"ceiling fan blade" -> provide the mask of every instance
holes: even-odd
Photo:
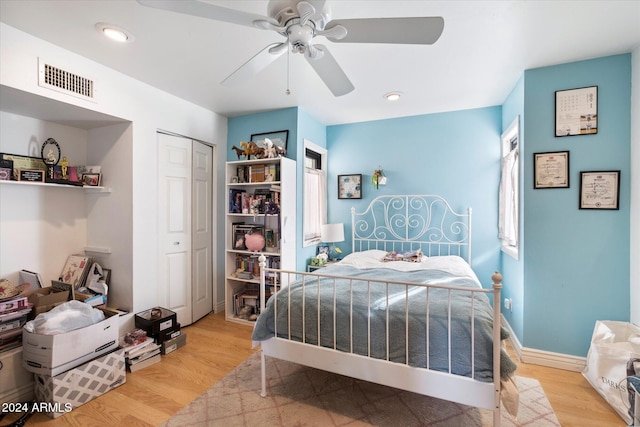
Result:
[[[299,14],[300,20],[300,25],[305,25],[310,18],[315,15],[316,11],[315,7],[310,3],[306,1],[300,1],[296,6]]]
[[[322,54],[319,54],[312,58],[307,55],[304,55],[307,61],[312,67],[330,90],[336,97],[344,95],[354,90],[354,86],[344,72],[335,59],[330,53],[326,47],[322,45],[315,44],[314,47],[318,50],[322,51]]]
[[[222,85],[229,86],[244,82],[256,75],[283,54],[287,49],[288,42],[276,43],[269,45],[254,56],[221,82]]]
[[[252,27],[254,27],[254,21],[258,20],[267,21],[277,26],[278,22],[271,18],[264,16],[240,11],[219,6],[195,0],[182,0],[178,1],[172,0],[137,0],[139,4],[149,7],[195,16],[216,20],[224,22]]]
[[[332,20],[327,24],[325,32],[337,25],[343,25],[347,30],[347,35],[341,39],[335,39],[328,35],[328,39],[334,42],[353,43],[382,43],[405,44],[434,44],[443,32],[444,22],[443,17],[408,17],[404,18],[378,18],[356,19]]]
[[[348,31],[344,26],[340,25],[333,25],[330,29],[317,31],[317,35],[324,36],[333,41],[342,40],[347,35]]]

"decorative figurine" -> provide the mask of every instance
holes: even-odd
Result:
[[[68,166],[69,162],[67,160],[66,156],[63,156],[62,159],[61,163],[60,161],[61,167],[62,179],[68,179],[67,170],[68,172]]]
[[[240,147],[244,149],[244,154],[248,161],[251,157],[252,154],[256,159],[263,158],[264,153],[264,149],[259,147],[255,142],[251,141],[248,142],[242,141],[240,143]]]
[[[234,146],[230,147],[236,152],[236,154],[239,161],[241,157],[243,155],[245,155],[245,150],[241,148],[239,148],[234,145]]]

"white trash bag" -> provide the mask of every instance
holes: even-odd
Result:
[[[629,425],[633,425],[630,413],[630,394],[628,388],[628,375],[627,366],[630,360],[640,358],[640,328],[628,322],[614,321],[596,321],[587,358],[586,366],[582,373],[587,380],[594,388],[614,409],[625,421]]]
[[[38,315],[35,319],[26,323],[24,327],[28,332],[46,335],[53,335],[65,333],[97,323],[105,319],[105,315],[101,310],[93,308],[91,305],[75,300],[71,300],[55,307],[49,311]]]

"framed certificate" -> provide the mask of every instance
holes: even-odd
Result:
[[[561,151],[557,152],[534,153],[534,189],[553,188],[569,188],[569,151]]]
[[[597,98],[598,86],[592,86],[583,88],[555,91],[555,136],[558,137],[594,134],[598,134],[598,117]]]
[[[620,190],[619,185],[620,171],[587,171],[581,172],[580,195],[580,201],[579,205],[580,209],[594,209],[615,210],[619,210],[619,194]]]

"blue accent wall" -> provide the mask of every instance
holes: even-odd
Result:
[[[626,54],[525,71],[524,153],[522,160],[527,171],[524,176],[524,246],[524,309],[522,343],[526,347],[586,357],[595,320],[612,320],[629,321],[630,281],[630,161],[631,55]],[[598,85],[598,133],[594,135],[554,137],[555,107],[555,91]],[[580,171],[621,170],[620,210],[579,210]],[[533,189],[533,153],[570,150],[570,189]]]
[[[228,118],[227,151],[226,157],[228,161],[238,160],[236,153],[230,148],[234,145],[238,147],[241,141],[250,141],[251,135],[254,134],[285,130],[289,130],[287,152],[287,157],[295,159],[297,154],[296,144],[297,138],[297,120],[298,108],[283,109],[253,114]]]
[[[470,206],[473,210],[472,225],[473,229],[472,254],[474,270],[485,287],[491,284],[491,275],[499,266],[499,241],[497,237],[497,212],[500,160],[501,107],[490,107],[479,109],[415,116],[384,120],[332,126],[327,128],[327,144],[329,151],[328,189],[329,223],[344,222],[346,241],[340,246],[345,254],[351,252],[351,206],[362,211],[375,196],[387,194],[438,194],[447,199],[456,211],[464,211]],[[337,176],[341,174],[363,174],[363,198],[359,200],[337,200]],[[375,189],[371,183],[372,174],[380,166],[388,179],[388,185]]]

